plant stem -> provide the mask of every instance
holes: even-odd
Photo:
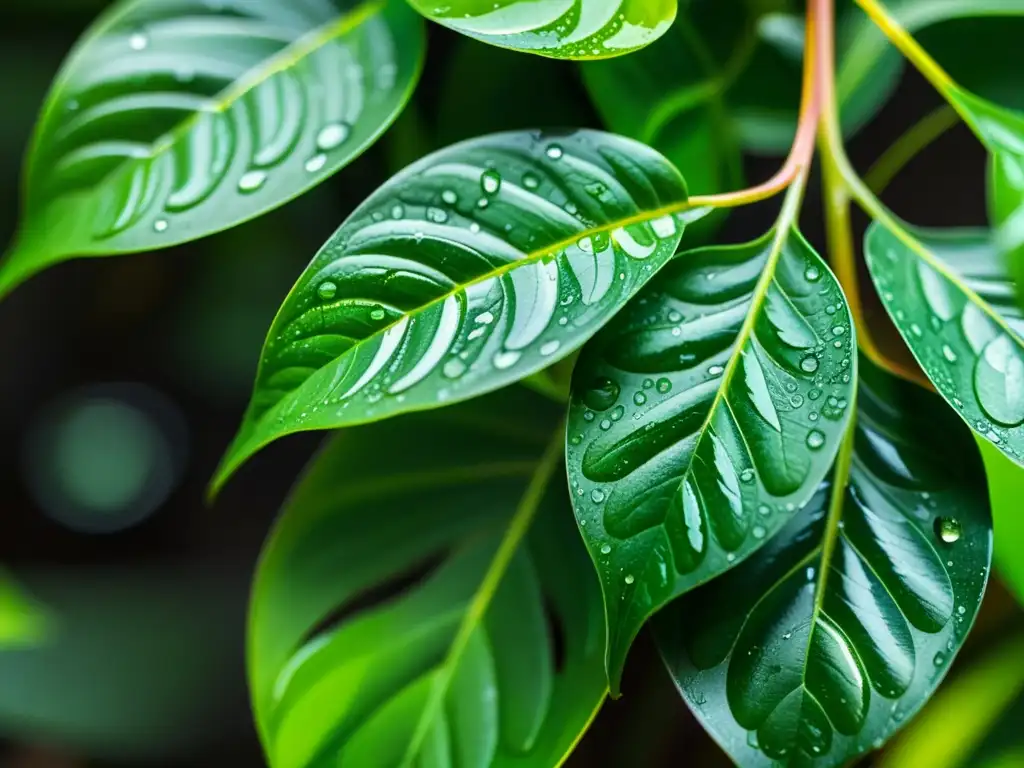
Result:
[[[917,42],[895,17],[877,0],[856,0],[857,3],[886,36],[915,67],[944,95],[956,85],[945,71]]]
[[[880,194],[912,159],[959,122],[959,116],[954,108],[947,103],[942,105],[924,117],[903,134],[896,142],[892,144],[872,166],[864,176],[865,183],[876,194]]]
[[[850,210],[851,198],[856,198],[862,206],[867,199],[873,210],[868,212],[887,214],[853,168],[845,152],[841,131],[835,85],[834,12],[831,1],[820,12],[822,20],[819,30],[819,43],[823,70],[820,79],[822,109],[820,119],[819,153],[823,171],[823,194],[829,255],[833,268],[847,298],[858,333],[859,349],[876,365],[894,374],[929,388],[931,384],[916,366],[906,365],[885,355],[874,341],[865,320],[859,282]]]
[[[812,161],[821,109],[821,89],[818,83],[821,79],[820,44],[814,39],[819,36],[817,19],[824,7],[831,5],[832,0],[812,0],[808,6],[806,18],[806,45],[804,59],[801,104],[796,135],[785,163],[776,174],[761,184],[742,190],[711,195],[690,197],[688,202],[691,208],[708,207],[723,208],[740,206],[768,199],[790,187],[797,178],[808,170]]]

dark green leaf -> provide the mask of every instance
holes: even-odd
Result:
[[[17,245],[0,270],[0,296],[39,270],[74,256],[99,256],[155,249],[201,237],[250,219],[291,199],[347,164],[375,140],[400,111],[417,80],[424,48],[421,21],[400,0],[332,1],[298,6],[288,0],[225,0],[211,5],[189,0],[145,0],[121,3],[95,24],[64,66],[44,108],[27,162],[23,222]]]
[[[686,190],[682,177],[663,157],[636,142],[602,133],[581,131],[569,134],[505,133],[468,141],[433,154],[400,173],[365,201],[322,248],[288,297],[269,333],[248,414],[215,482],[219,484],[252,453],[278,437],[298,431],[341,427],[475,397],[523,378],[572,353],[607,320],[672,256],[682,236],[683,220],[670,214],[685,208]]]
[[[642,624],[666,602],[723,572],[761,546],[810,498],[827,472],[847,422],[856,373],[851,317],[841,289],[826,265],[798,233],[773,233],[751,244],[694,251],[680,255],[584,349],[574,375],[568,430],[568,464],[578,522],[602,581],[609,631],[609,674],[615,691],[627,650]]]
[[[878,221],[870,227],[865,239],[866,260],[873,280],[887,310],[918,363],[939,392],[974,430],[1017,463],[1024,463],[1024,322],[1024,314],[1016,302],[1015,287],[985,230],[931,230],[903,227],[893,231]]]
[[[272,768],[309,768],[338,765],[379,768],[402,765],[552,767],[561,763],[604,700],[603,633],[599,589],[573,527],[561,469],[561,440],[543,448],[558,420],[553,408],[514,389],[494,398],[344,432],[327,446],[289,502],[263,553],[254,588],[249,635],[249,675],[259,730]]]
[[[993,537],[981,465],[969,434],[935,396],[862,364],[856,427],[831,476],[790,523],[744,564],[673,604],[656,623],[658,641],[672,675],[693,712],[731,756],[743,766],[841,766],[883,742],[924,704],[945,674],[970,629],[986,586]]]
[[[677,14],[676,0],[542,0],[538,2],[531,0],[455,0],[440,6],[435,0],[409,0],[410,4],[427,18],[477,40],[494,45],[555,58],[578,59],[598,59],[620,56],[648,45],[665,33]]]

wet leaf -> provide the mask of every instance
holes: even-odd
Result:
[[[989,233],[983,230],[932,230],[902,227],[899,234],[876,221],[869,229],[864,242],[868,267],[885,307],[923,370],[937,390],[974,431],[1020,465],[1024,462],[1024,313],[1016,302],[1016,287],[996,251]]]
[[[702,249],[681,254],[584,349],[575,371],[568,424],[568,467],[579,527],[602,580],[609,635],[608,672],[615,692],[627,650],[642,624],[668,601],[727,570],[764,544],[811,497],[828,471],[848,419],[856,374],[852,323],[846,302],[834,275],[798,232],[774,233],[745,245]]]
[[[435,0],[409,0],[410,4],[427,18],[484,43],[554,58],[575,59],[599,59],[620,56],[648,45],[662,35],[672,23],[677,11],[676,0],[500,0],[451,0],[442,4]]]
[[[272,768],[301,768],[331,764],[358,766],[441,765],[548,767],[561,764],[607,694],[603,666],[603,633],[598,586],[573,528],[561,468],[560,436],[545,450],[558,416],[554,406],[514,397],[527,393],[515,390],[457,407],[346,431],[329,442],[291,498],[266,546],[258,569],[251,607],[248,668],[257,723]]]
[[[95,24],[65,64],[44,107],[27,162],[22,226],[15,249],[0,266],[0,296],[46,266],[77,256],[101,256],[156,249],[202,237],[240,223],[280,205],[338,171],[371,144],[401,110],[418,77],[424,47],[421,22],[400,0],[371,0],[357,4],[342,0],[297,6],[285,0],[225,0],[212,5],[185,0],[146,0],[120,3]]]
[[[635,142],[599,132],[581,131],[569,134],[505,133],[472,140],[430,155],[393,178],[357,208],[319,252],[287,298],[267,338],[254,395],[242,427],[219,472],[217,486],[252,453],[278,437],[300,431],[347,426],[468,399],[519,380],[569,355],[603,325],[672,255],[682,236],[683,220],[669,212],[685,209],[686,190],[682,177],[662,156]]]
[[[886,741],[935,691],[968,633],[982,599],[990,564],[992,535],[982,467],[969,434],[936,396],[890,377],[862,362],[856,425],[848,464],[841,451],[835,470],[790,523],[744,564],[673,604],[656,622],[656,636],[671,674],[693,712],[735,761],[744,766],[841,766]]]

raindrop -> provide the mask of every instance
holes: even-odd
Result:
[[[165,232],[168,228],[169,225],[166,219],[159,219],[154,222],[154,230],[157,232]]]
[[[758,508],[757,512],[763,516],[769,516],[771,512],[771,508],[766,505],[762,504]]]
[[[522,180],[523,185],[526,189],[533,190],[538,189],[541,180],[534,174],[530,172],[528,172],[523,175]]]
[[[322,153],[318,153],[305,162],[305,170],[310,173],[314,173],[319,171],[325,167],[327,159],[326,155]]]
[[[659,378],[656,384],[656,388],[659,393],[664,394],[669,392],[672,388],[672,384],[670,380],[666,378]]]
[[[599,489],[594,489],[591,493],[591,498],[594,503],[601,503],[605,500],[606,496],[604,492]]]
[[[620,392],[620,386],[609,378],[601,377],[594,380],[584,393],[583,400],[586,406],[595,411],[604,411],[612,407],[618,399]]]
[[[466,364],[458,358],[452,358],[445,363],[442,368],[442,374],[448,378],[455,379],[465,373],[466,369]]]
[[[821,276],[821,272],[817,267],[812,265],[807,267],[804,274],[805,279],[811,282],[815,282],[819,280]]]
[[[962,606],[958,606],[957,613],[961,616],[965,615],[966,611],[966,610],[965,606],[961,605]],[[951,565],[951,560],[950,563]]]
[[[477,200],[477,207],[481,209],[488,207],[489,203],[488,199],[482,197]]]
[[[129,44],[131,48],[136,51],[140,51],[145,49],[148,46],[149,40],[146,34],[139,32],[132,34],[129,38]]]
[[[809,448],[813,450],[819,450],[825,445],[825,436],[820,430],[812,430],[807,434],[806,443]]]
[[[935,520],[935,530],[936,534],[942,542],[949,544],[956,543],[960,538],[962,534],[962,525],[957,519],[948,517],[940,517]]]
[[[841,336],[845,334],[846,330],[845,326],[836,326],[831,329],[834,336]]]
[[[370,317],[372,320],[379,321],[384,319],[386,314],[384,310],[380,308],[376,308],[370,312]]]
[[[494,195],[499,191],[501,184],[501,176],[496,170],[487,170],[482,174],[480,179],[481,187],[485,194],[490,195]]]
[[[546,149],[546,154],[549,159],[556,160],[560,159],[563,155],[563,151],[562,147],[556,144],[552,144]]]
[[[633,575],[626,575],[624,579],[624,580],[627,585],[631,585],[633,584],[635,580]]]
[[[337,285],[331,281],[325,281],[319,285],[317,292],[319,297],[324,301],[328,301],[334,298],[337,293]]]
[[[766,534],[766,529],[761,526],[755,526],[752,530],[752,534],[754,538],[760,540],[764,538]]]
[[[755,474],[754,469],[747,468],[742,471],[740,475],[740,480],[745,483],[750,483],[754,480]]]
[[[948,344],[944,344],[942,348],[942,353],[944,357],[947,361],[951,363],[955,363],[958,358],[956,354]]]
[[[267,178],[266,172],[259,170],[254,170],[244,173],[237,184],[241,192],[254,192],[261,188],[265,182]]]
[[[397,220],[402,218],[405,214],[404,207],[400,204],[395,204],[391,210],[391,215],[393,219]]]
[[[609,544],[605,544],[601,546],[600,550],[602,554],[606,555],[611,554],[612,548]]]
[[[935,667],[940,667],[945,664],[946,658],[944,654],[940,652],[935,654],[933,659],[933,663]]]
[[[923,336],[923,332],[920,326],[913,322],[910,326],[910,331],[915,337],[920,338]]]
[[[642,385],[644,389],[651,389],[654,385],[654,380],[650,378],[643,379]]]
[[[642,392],[636,392],[633,397],[633,401],[635,405],[640,406],[644,405],[647,401],[646,395]]]
[[[717,376],[721,375],[724,371],[724,367],[720,365],[712,365],[708,370],[708,374],[712,376]]]
[[[336,148],[344,142],[348,137],[350,133],[350,129],[345,123],[333,123],[324,127],[319,133],[316,140],[317,145],[319,149],[326,152]]]
[[[802,359],[800,366],[801,370],[807,373],[813,373],[817,371],[819,367],[819,361],[815,356],[811,355]]]
[[[442,224],[448,221],[448,215],[446,211],[440,208],[434,207],[427,208],[427,217],[430,222]]]
[[[544,344],[540,347],[539,351],[542,356],[549,356],[555,352],[560,347],[560,342],[555,339]]]
[[[443,191],[441,197],[444,202],[449,205],[453,205],[457,203],[458,199],[458,196],[455,191],[449,189]]]
[[[603,419],[599,425],[602,430],[606,431],[611,428],[612,424],[611,420],[607,419]]]
[[[521,353],[517,351],[503,351],[496,354],[493,359],[494,366],[499,369],[506,369],[512,366],[519,360]]]

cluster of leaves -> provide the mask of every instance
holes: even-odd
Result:
[[[560,765],[611,690],[616,696],[629,645],[650,619],[669,672],[700,721],[740,765],[838,765],[884,742],[930,697],[964,640],[985,591],[992,551],[990,503],[974,431],[990,463],[1024,464],[1024,318],[1009,264],[1024,271],[1024,116],[996,103],[1000,89],[969,71],[955,83],[908,34],[965,17],[1024,16],[1024,2],[903,0],[887,11],[872,0],[840,10],[836,76],[829,46],[804,44],[834,13],[832,0],[760,2],[605,0],[422,3],[417,0],[125,0],[100,19],[73,52],[47,99],[26,164],[22,230],[0,269],[0,295],[61,260],[162,248],[242,223],[297,196],[347,165],[385,131],[410,99],[424,59],[423,16],[484,43],[581,63],[583,81],[611,134],[592,130],[505,132],[468,140],[419,158],[370,195],[323,246],[290,292],[270,329],[245,419],[214,480],[215,490],[257,450],[288,433],[342,429],[313,462],[267,543],[252,594],[248,664],[257,725],[271,765]],[[834,132],[854,130],[881,107],[902,67],[883,32],[929,77],[990,151],[991,230],[925,230],[900,223],[850,168]],[[776,226],[754,242],[693,248],[693,229],[708,238],[725,209],[769,194],[714,194],[742,186],[741,154],[779,152],[821,111],[834,273],[796,228],[809,159],[796,157]],[[862,323],[841,221],[852,198],[874,219],[863,244],[867,268],[893,322],[937,396],[899,378]]]

